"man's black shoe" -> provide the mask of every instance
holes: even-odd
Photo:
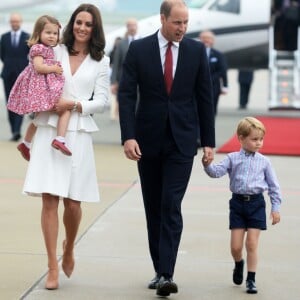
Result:
[[[256,294],[257,292],[257,290],[255,282],[252,280],[247,280],[246,283],[246,292],[250,294]]]
[[[159,281],[160,278],[157,273],[156,273],[155,277],[149,282],[148,287],[150,289],[157,289],[157,285]]]
[[[21,136],[19,133],[15,133],[11,138],[10,141],[12,141],[16,142],[20,140]]]
[[[241,285],[243,281],[243,276],[244,264],[244,260],[241,260],[241,261],[235,264],[235,267],[233,273],[233,282],[237,285]]]
[[[161,276],[157,285],[157,289],[156,294],[159,296],[165,297],[170,295],[172,293],[176,293],[178,292],[178,288],[175,282],[170,278],[166,278],[163,276]]]

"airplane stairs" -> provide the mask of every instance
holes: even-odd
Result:
[[[270,110],[283,109],[289,110],[290,109],[300,109],[300,55],[299,50],[293,51],[288,51],[276,50],[270,46],[269,49],[269,103],[268,105]],[[271,46],[274,45],[271,37],[269,42]],[[300,49],[299,44],[299,37],[298,40],[298,49]],[[271,31],[270,36],[273,37],[272,30]]]

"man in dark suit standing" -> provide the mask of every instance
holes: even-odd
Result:
[[[208,161],[213,161],[215,142],[214,114],[210,73],[204,44],[184,37],[188,23],[188,9],[183,0],[164,0],[161,5],[160,12],[162,25],[159,31],[149,36],[131,43],[126,56],[119,88],[120,123],[122,140],[126,157],[137,162],[141,184],[146,217],[150,253],[156,275],[149,283],[148,288],[156,290],[158,296],[167,296],[178,291],[178,287],[173,280],[174,269],[183,226],[181,210],[181,204],[190,178],[194,157],[197,153],[197,137],[200,127],[200,136],[204,159]],[[137,86],[140,96],[137,108]]]
[[[298,28],[300,24],[300,0],[272,0],[272,17],[274,25],[274,46],[276,50],[291,51],[297,50],[298,42]]]
[[[211,76],[212,80],[214,105],[215,115],[217,115],[217,108],[219,100],[219,96],[222,94],[225,95],[228,91],[227,68],[227,64],[224,55],[219,51],[213,48],[215,40],[215,34],[211,31],[202,31],[199,36],[200,41],[202,41],[206,47],[207,55],[209,63]]]
[[[111,91],[113,95],[117,95],[120,78],[121,78],[123,63],[128,50],[129,44],[134,40],[138,39],[137,30],[138,27],[137,20],[133,18],[131,18],[126,21],[126,29],[125,37],[121,39],[117,46],[116,47],[113,58],[112,70],[111,77]],[[118,114],[118,100],[116,96],[116,103],[115,107],[116,111],[115,114]]]
[[[28,58],[29,48],[27,45],[27,41],[29,38],[29,34],[21,30],[22,18],[18,13],[12,13],[10,19],[11,31],[8,32],[2,35],[0,45],[0,56],[3,63],[3,67],[1,75],[4,85],[6,100],[7,101],[11,90],[18,76],[28,64]],[[12,134],[11,141],[18,141],[21,137],[21,126],[24,117],[8,110],[8,117]]]
[[[247,109],[249,98],[250,89],[252,84],[253,78],[253,70],[250,70],[242,69],[238,71],[238,79],[240,92],[239,95],[239,109]]]

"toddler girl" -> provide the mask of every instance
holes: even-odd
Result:
[[[29,64],[18,77],[13,87],[9,96],[7,108],[12,111],[18,114],[36,113],[55,109],[55,105],[61,97],[64,83],[63,70],[59,62],[54,60],[54,54],[53,47],[56,46],[59,40],[59,34],[60,24],[56,18],[47,15],[43,15],[36,21],[33,32],[27,44],[30,48],[29,57]],[[52,146],[67,155],[72,155],[71,151],[65,146],[65,136],[71,112],[67,111],[59,115],[57,127],[57,136],[52,142]],[[36,130],[36,127],[33,121],[28,128],[23,142],[17,146],[18,149],[26,160],[30,160],[30,148],[32,140]]]

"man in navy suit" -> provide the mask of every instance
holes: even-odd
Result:
[[[28,58],[29,48],[27,45],[27,41],[29,38],[29,34],[21,30],[22,18],[18,13],[12,13],[10,19],[11,31],[8,32],[2,35],[0,45],[0,56],[3,63],[3,67],[1,75],[4,85],[6,100],[7,101],[11,90],[18,76],[28,64]],[[21,126],[24,117],[8,110],[8,117],[12,134],[11,141],[18,141],[21,137]]]
[[[214,113],[210,73],[204,44],[184,37],[188,23],[188,9],[183,0],[164,0],[161,5],[160,12],[162,25],[159,31],[149,36],[131,43],[124,62],[122,75],[119,87],[119,97],[121,136],[126,157],[137,162],[141,184],[146,217],[150,253],[156,275],[149,283],[148,288],[156,290],[157,295],[166,296],[178,292],[178,288],[173,279],[175,264],[183,226],[181,210],[181,204],[190,178],[194,157],[197,153],[197,137],[200,127],[200,136],[204,159],[208,161],[213,161],[215,142]],[[164,73],[173,80],[168,93],[169,79],[164,79]],[[139,92],[139,100],[137,104],[137,96]]]
[[[272,0],[272,13],[274,21],[274,46],[276,50],[291,51],[297,50],[297,36],[298,28],[300,24],[300,0]]]
[[[214,33],[211,31],[202,31],[199,36],[200,41],[202,41],[206,47],[207,55],[209,63],[211,76],[212,80],[214,105],[215,115],[217,115],[217,110],[219,99],[220,94],[227,94],[228,90],[227,69],[227,64],[224,55],[219,51],[213,48],[215,37]]]
[[[247,107],[249,99],[249,94],[250,90],[253,80],[254,74],[253,70],[240,69],[238,72],[238,79],[240,91],[239,94],[239,109],[247,109]]]

